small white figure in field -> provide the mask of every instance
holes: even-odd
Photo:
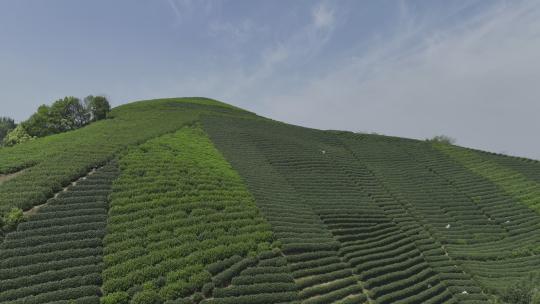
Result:
[[[468,294],[468,292],[464,290],[462,293],[463,294]]]
[[[510,223],[510,220],[507,220],[505,223],[508,224],[506,223]]]
[[[445,228],[448,229],[451,227],[450,223],[449,225],[448,223]]]
[[[327,152],[325,150],[321,150],[322,154],[325,154]]]

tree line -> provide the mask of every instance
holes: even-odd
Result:
[[[110,104],[106,97],[102,96],[94,96],[90,95],[81,100],[73,96],[65,97],[56,101],[51,105],[41,105],[31,117],[17,125],[14,120],[8,117],[0,117],[0,142],[5,146],[10,146],[37,138],[73,130],[80,128],[92,122],[107,118],[107,113],[111,110]]]

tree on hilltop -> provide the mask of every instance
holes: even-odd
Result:
[[[108,112],[110,111],[111,107],[106,97],[102,96],[95,96],[89,95],[84,99],[84,103],[88,112],[90,116],[90,121],[95,121],[107,118],[106,117]]]

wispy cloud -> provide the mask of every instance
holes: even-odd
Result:
[[[178,5],[176,1],[177,0],[167,0],[168,3],[170,7],[176,18],[177,22],[179,22],[182,18],[182,14]]]
[[[272,97],[268,104],[277,105],[269,110],[271,116],[310,126],[356,130],[370,130],[396,135],[423,138],[443,133],[456,137],[461,144],[497,151],[505,150],[510,152],[539,158],[540,143],[531,141],[540,129],[540,121],[536,118],[540,112],[540,59],[540,4],[535,0],[497,4],[487,11],[468,19],[460,25],[433,32],[429,23],[418,23],[411,18],[400,23],[409,23],[407,27],[397,28],[393,38],[381,41],[368,52],[360,54],[328,73],[311,80],[310,84],[297,90]],[[279,107],[288,104],[288,111],[282,111]]]
[[[315,6],[312,12],[313,22],[316,28],[328,28],[333,26],[334,22],[334,11],[329,7],[322,2]]]

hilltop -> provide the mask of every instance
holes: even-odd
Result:
[[[173,98],[134,102],[113,109],[108,118],[70,132],[52,135],[0,149],[0,213],[4,219],[0,249],[0,303],[223,303],[476,303],[528,301],[535,291],[526,284],[535,284],[531,275],[540,271],[540,162],[495,154],[442,143],[378,135],[310,129],[275,121],[227,104],[207,98]]]

